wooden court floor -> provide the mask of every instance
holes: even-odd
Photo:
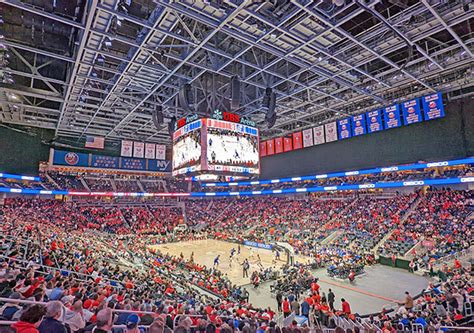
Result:
[[[270,250],[257,248],[241,245],[241,249],[240,254],[237,254],[238,244],[229,242],[211,239],[205,240],[197,240],[155,245],[150,246],[150,248],[157,249],[163,253],[178,256],[182,253],[185,259],[190,259],[192,252],[194,255],[194,262],[208,267],[212,267],[216,257],[220,255],[220,261],[218,269],[227,275],[232,282],[237,285],[244,285],[250,283],[250,278],[243,278],[242,262],[247,258],[250,264],[249,277],[255,271],[259,271],[261,268],[259,264],[259,260],[263,268],[271,267],[278,269],[286,263],[286,254],[280,253],[281,260],[275,261],[275,253]],[[304,263],[310,258],[297,256],[294,260]],[[233,247],[236,251],[234,258],[230,261],[230,254]]]

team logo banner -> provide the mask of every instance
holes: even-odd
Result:
[[[145,143],[145,158],[150,159],[155,159],[155,144],[151,143]]]
[[[319,145],[325,143],[324,126],[321,125],[313,128],[314,139],[314,143],[315,145]]]
[[[444,117],[445,115],[444,108],[442,100],[442,96],[440,92],[436,94],[432,94],[427,96],[422,96],[422,100],[424,115],[425,120],[430,120]]]
[[[284,140],[284,152],[285,152],[293,150],[292,143],[292,138],[290,137],[285,137]]]
[[[307,130],[303,130],[302,134],[303,138],[303,147],[309,147],[313,145],[314,145],[313,136],[313,130],[311,129],[305,129]]]
[[[352,117],[352,134],[353,136],[357,136],[366,134],[366,126],[364,113],[360,115],[356,115]]]
[[[421,122],[422,120],[420,105],[418,97],[417,99],[410,100],[402,103],[402,105],[403,117],[405,125]]]
[[[275,152],[276,154],[284,152],[283,151],[283,138],[279,137],[281,138],[275,138]]]
[[[293,150],[300,149],[303,147],[302,138],[302,132],[296,132],[292,134],[293,142]]]
[[[368,133],[372,133],[375,132],[380,131],[383,129],[382,124],[382,120],[381,111],[379,110],[373,110],[375,111],[370,111],[366,113],[366,117],[367,129]]]
[[[263,157],[267,155],[267,146],[266,142],[260,142],[260,156]]]
[[[338,136],[339,140],[344,139],[350,138],[351,137],[351,133],[350,118],[346,118],[337,121]]]
[[[133,157],[139,158],[143,158],[144,156],[144,152],[145,146],[143,142],[134,142],[133,145]]]
[[[154,159],[156,160],[148,160],[148,170],[150,171],[167,172],[171,172],[171,162],[168,160],[158,160]]]
[[[267,151],[267,155],[271,155],[275,154],[275,140],[273,139],[266,141]]]
[[[337,127],[336,122],[332,122],[324,125],[326,142],[338,141],[336,140],[338,139],[337,132]]]
[[[163,145],[156,144],[156,152],[155,156],[157,160],[165,160],[166,158],[166,147],[167,146]]]
[[[133,151],[133,141],[123,140],[122,139],[121,150],[121,156],[126,157],[132,157]]]
[[[58,150],[54,150],[53,160],[53,164],[55,165],[76,166],[88,166],[88,154],[71,152]]]
[[[384,111],[385,129],[395,128],[401,126],[400,111],[399,106],[400,105],[397,104],[390,106],[383,109]]]

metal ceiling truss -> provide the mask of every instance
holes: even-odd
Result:
[[[286,1],[214,0],[131,0],[130,4],[122,0],[75,0],[52,8],[48,0],[38,1],[0,0],[4,15],[4,43],[10,55],[7,71],[16,82],[0,85],[1,122],[19,125],[36,126],[54,130],[59,141],[63,138],[79,142],[87,134],[104,136],[109,140],[131,139],[163,143],[170,143],[167,126],[155,127],[151,117],[153,110],[162,109],[166,119],[187,114],[178,101],[178,95],[184,83],[191,84],[192,109],[206,114],[216,107],[225,108],[230,98],[230,77],[238,75],[241,81],[240,107],[236,112],[257,121],[264,138],[285,134],[379,107],[406,98],[436,91],[468,91],[473,84],[473,6],[466,1],[441,2],[432,0],[415,1],[367,0],[346,1],[339,8],[330,1],[290,0]],[[268,86],[277,94],[277,120],[274,128],[267,130],[262,98]]]

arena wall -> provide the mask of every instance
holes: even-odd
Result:
[[[25,133],[12,130],[4,127],[0,127],[0,172],[28,175],[37,175],[40,161],[47,161],[49,154],[49,145],[42,143],[49,141],[53,137],[54,133],[50,131],[38,129],[32,130],[33,135],[29,135]]]
[[[445,107],[446,113],[445,118],[402,127],[340,141],[320,145],[262,158],[261,167],[261,179],[350,170],[397,164],[410,163],[422,160],[433,161],[466,157],[474,155],[474,101],[471,97],[448,102]]]

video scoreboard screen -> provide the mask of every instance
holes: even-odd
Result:
[[[236,173],[259,174],[259,146],[258,131],[256,128],[241,124],[207,118],[206,157],[207,170]]]
[[[201,159],[202,153],[201,136],[202,120],[198,120],[183,126],[173,133],[173,143],[172,166],[173,174],[179,174],[192,172],[201,170]]]
[[[215,119],[208,119],[206,118],[193,121],[184,125],[176,130],[173,135],[173,175],[186,175],[204,173],[202,172],[223,175],[244,175],[251,176],[260,174],[259,143],[259,132],[257,128],[245,124]]]

